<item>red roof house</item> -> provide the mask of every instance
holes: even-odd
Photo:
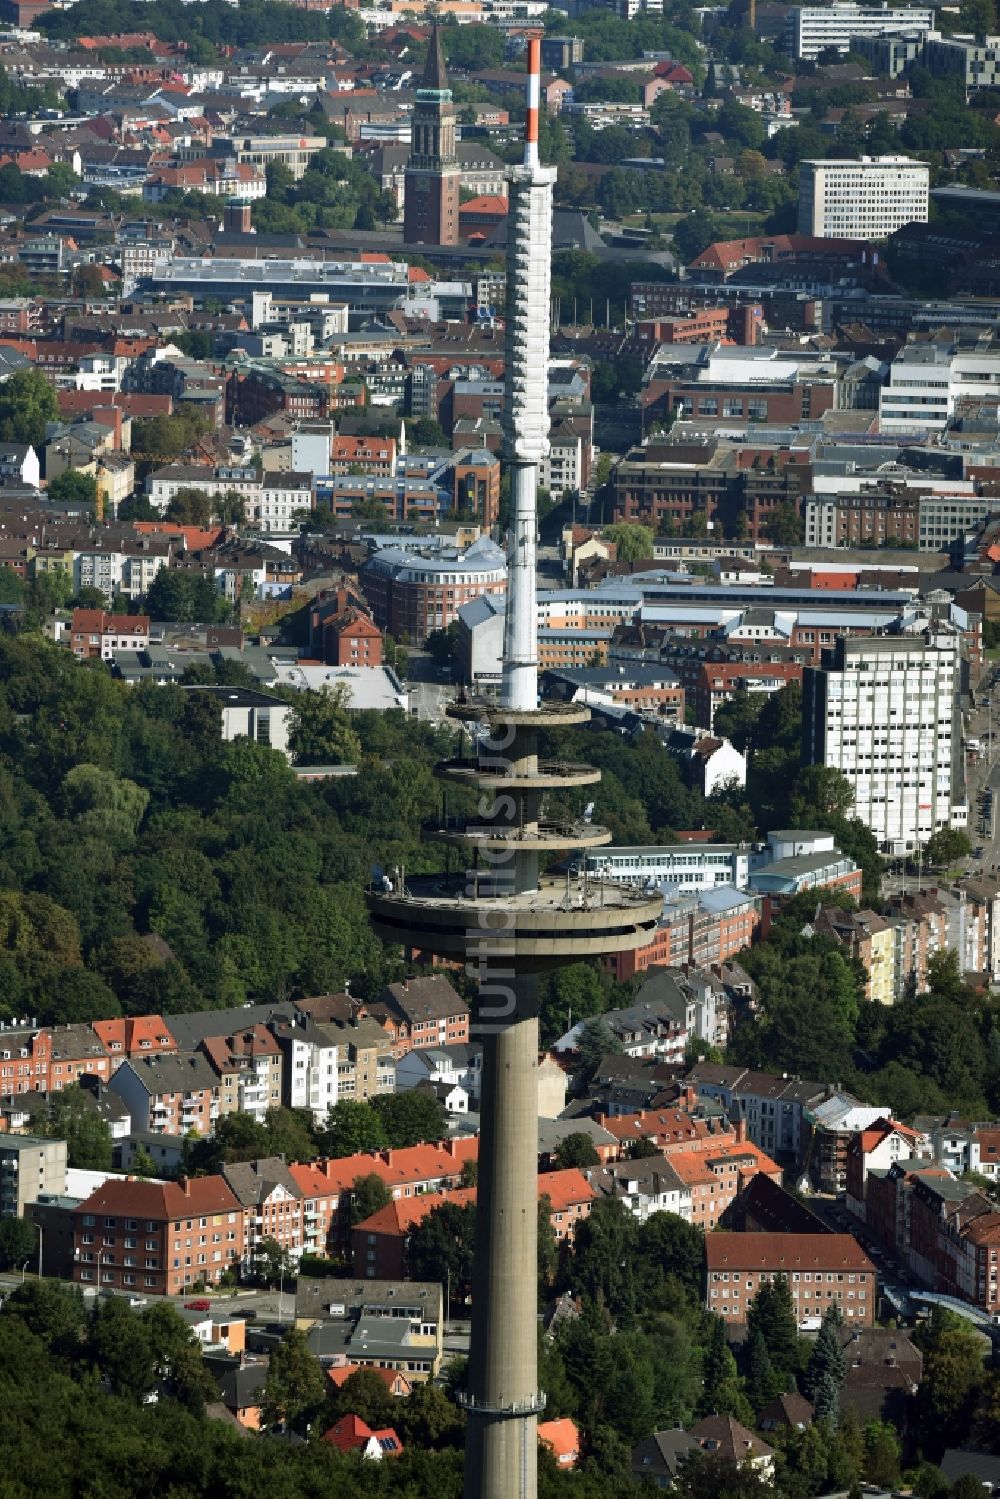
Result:
[[[349,1414],[340,1418],[324,1435],[323,1439],[342,1452],[360,1451],[363,1457],[375,1460],[388,1456],[400,1456],[404,1450],[398,1434],[391,1428],[372,1429],[357,1415]]]

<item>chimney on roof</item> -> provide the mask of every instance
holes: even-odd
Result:
[[[186,1176],[178,1177],[178,1183],[186,1197],[190,1197],[190,1178]]]

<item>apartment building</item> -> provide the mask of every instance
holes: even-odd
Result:
[[[74,608],[68,637],[74,655],[79,659],[111,660],[116,650],[142,651],[149,647],[150,620],[148,616],[130,616],[109,614],[100,609]]]
[[[926,38],[921,63],[934,77],[961,80],[967,95],[984,88],[994,88],[1000,85],[1000,35],[987,35],[974,38],[958,37],[944,37],[933,35]]]
[[[219,1116],[220,1079],[208,1058],[200,1052],[179,1051],[175,1054],[153,1057],[139,1056],[122,1062],[110,1079],[109,1087],[127,1107],[135,1128],[152,1132],[179,1135],[191,1132],[205,1136],[210,1135]]]
[[[223,1165],[221,1176],[239,1203],[244,1213],[243,1270],[252,1270],[265,1240],[277,1243],[293,1263],[297,1262],[304,1250],[305,1195],[282,1157],[268,1157],[263,1159]]]
[[[813,647],[792,647],[776,641],[735,642],[725,639],[692,639],[689,635],[643,621],[616,626],[608,648],[609,667],[659,663],[677,675],[683,685],[685,708],[690,708],[695,724],[711,731],[716,709],[739,691],[772,693],[792,682],[801,682],[803,667],[813,658]]]
[[[1000,1214],[995,1203],[971,1183],[955,1179],[948,1172],[933,1176],[926,1172],[916,1174],[909,1185],[908,1262],[921,1281],[944,1294],[956,1296],[994,1317],[1000,1310]]]
[[[807,668],[803,681],[803,733],[805,762],[834,768],[850,783],[854,796],[853,814],[874,833],[884,851],[901,854],[926,842],[939,827],[965,827],[968,819],[958,716],[961,681],[961,638],[953,631],[927,629],[915,634],[859,640],[840,638],[819,668]]]
[[[746,1126],[747,1136],[773,1158],[798,1160],[803,1158],[810,1133],[809,1112],[829,1096],[830,1090],[826,1084],[713,1063],[699,1062],[687,1075],[686,1081],[695,1088],[700,1096],[717,1100],[730,1116],[734,1108]]]
[[[82,1287],[146,1294],[179,1295],[195,1283],[217,1284],[224,1272],[238,1269],[243,1255],[243,1211],[235,1195],[218,1175],[159,1184],[135,1179],[109,1179],[73,1210],[74,1263],[73,1280]]]
[[[311,473],[265,472],[238,466],[220,466],[174,463],[153,472],[147,481],[147,490],[151,506],[162,515],[178,491],[187,488],[201,489],[211,501],[237,495],[243,503],[245,521],[265,532],[283,532],[288,530],[296,516],[313,509],[313,479]]]
[[[848,911],[836,906],[822,906],[809,922],[807,930],[813,934],[827,936],[839,942],[849,954],[861,964],[866,974],[865,998],[875,1003],[890,1004],[903,995],[896,990],[895,933],[892,924],[872,910]]]
[[[864,545],[916,545],[920,537],[920,514],[921,492],[916,489],[891,485],[856,495],[815,495],[807,497],[803,505],[806,545],[828,549],[836,547],[855,548]]]
[[[79,589],[89,587],[100,589],[110,604],[118,596],[134,600],[147,593],[161,568],[169,566],[174,553],[174,545],[169,541],[159,542],[146,537],[136,542],[120,541],[113,544],[96,542],[80,546],[73,556],[72,568],[75,587]],[[122,619],[134,619],[139,617],[111,616],[111,625],[116,628]]]
[[[201,1048],[218,1077],[218,1117],[238,1112],[251,1116],[257,1123],[263,1123],[268,1109],[280,1107],[282,1102],[282,1050],[273,1034],[261,1023],[232,1034],[207,1037],[201,1042]]]
[[[852,1213],[864,1222],[866,1218],[866,1185],[871,1171],[883,1172],[900,1162],[915,1162],[918,1158],[931,1159],[931,1149],[927,1138],[918,1131],[899,1123],[886,1114],[856,1131],[851,1137],[846,1151],[846,1176],[845,1185],[847,1205]]]
[[[761,921],[760,900],[726,885],[688,895],[679,894],[665,897],[663,911],[654,936],[648,944],[630,953],[612,955],[603,962],[616,979],[623,981],[652,968],[686,965],[703,968],[724,961],[749,946]]]
[[[25,1217],[29,1206],[37,1201],[40,1196],[63,1196],[66,1192],[67,1146],[65,1141],[26,1135],[5,1135],[0,1135],[0,1217]]]
[[[367,1007],[369,1013],[392,1038],[392,1056],[397,1060],[413,1049],[468,1043],[471,1013],[468,1005],[456,992],[443,975],[429,975],[389,984]]]
[[[362,569],[361,581],[377,625],[403,642],[422,643],[431,631],[446,628],[456,619],[462,606],[483,594],[506,594],[506,561],[500,548],[485,535],[465,550],[419,552],[392,545],[376,551]]]
[[[712,1045],[725,1042],[727,1031],[727,1010],[724,990],[711,973],[692,970],[658,968],[649,974],[632,1005],[607,1011],[603,1017],[617,1040],[624,1054],[633,1057],[656,1057],[670,1061],[681,1061],[689,1038],[696,1038]],[[572,1050],[578,1043],[584,1022],[578,1022],[552,1045],[556,1052]]]
[[[407,1274],[407,1248],[412,1232],[437,1208],[447,1203],[463,1206],[475,1205],[477,1195],[475,1186],[446,1192],[426,1193],[410,1199],[397,1198],[353,1227],[351,1234],[352,1265],[357,1276],[380,1280],[402,1278]],[[538,1200],[548,1199],[549,1217],[557,1242],[572,1242],[577,1225],[587,1217],[600,1192],[581,1169],[569,1168],[540,1174],[537,1179]]]
[[[267,1023],[282,1053],[282,1101],[289,1108],[310,1110],[317,1125],[324,1124],[330,1109],[338,1102],[340,1077],[339,1066],[340,1047],[338,1039],[328,1027],[318,1025],[306,1014],[296,1010],[286,1017],[275,1017]]]
[[[158,1015],[148,1015],[96,1021],[92,1022],[92,1028],[110,1056],[113,1069],[122,1060],[137,1056],[171,1053],[177,1051],[177,1045],[162,1017]]]
[[[716,1231],[706,1237],[707,1284],[706,1307],[728,1323],[743,1325],[758,1289],[768,1281],[783,1278],[788,1285],[799,1327],[816,1327],[830,1306],[837,1303],[847,1324],[865,1327],[874,1326],[877,1294],[876,1268],[851,1234],[732,1233]]]
[[[806,160],[800,163],[798,226],[801,233],[821,238],[881,241],[911,222],[927,223],[929,199],[929,169],[927,164],[901,155],[849,159]]]
[[[395,1199],[409,1199],[427,1192],[451,1191],[461,1186],[463,1165],[478,1160],[478,1138],[463,1137],[404,1149],[362,1153],[336,1160],[324,1159],[290,1167],[294,1179],[313,1208],[306,1207],[308,1240],[308,1211],[315,1213],[313,1236],[318,1243],[320,1223],[327,1226],[326,1244],[329,1252],[344,1251],[350,1240],[353,1187],[357,1180],[373,1174],[379,1176]]]
[[[615,1162],[586,1169],[586,1179],[599,1197],[612,1197],[621,1202],[638,1222],[643,1223],[655,1212],[670,1212],[688,1222],[692,1221],[692,1189],[666,1157],[651,1156],[632,1161]]]
[[[786,39],[789,52],[793,58],[816,60],[820,53],[832,48],[845,55],[850,51],[855,40],[861,38],[881,38],[910,33],[926,36],[934,26],[934,12],[931,8],[903,7],[890,7],[887,1],[879,5],[860,5],[847,0],[835,0],[832,4],[795,7],[788,13]]]
[[[343,434],[333,436],[330,448],[329,463],[325,473],[337,475],[362,473],[384,478],[395,477],[397,446],[394,438],[360,437]]]

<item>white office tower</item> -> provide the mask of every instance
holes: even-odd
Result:
[[[835,0],[834,4],[791,7],[786,24],[786,40],[791,55],[796,58],[815,59],[819,54],[832,48],[847,55],[856,39],[883,38],[915,33],[926,35],[934,26],[934,12],[932,8],[890,7],[887,2],[879,5],[852,4],[850,0]]]
[[[556,169],[539,165],[538,146],[539,73],[529,64],[529,92],[524,163],[508,169],[509,190],[504,419],[504,455],[511,480],[511,533],[508,549],[508,606],[506,612],[502,693],[504,707],[533,711],[537,706],[536,545],[538,468],[549,451],[548,382],[553,188],[557,177]]]
[[[806,668],[803,679],[804,761],[840,771],[854,790],[854,815],[874,833],[883,853],[899,855],[924,843],[940,828],[967,826],[959,705],[961,678],[961,635],[951,628],[938,626],[913,634],[840,639],[819,668]]]
[[[807,160],[800,162],[798,232],[814,237],[881,241],[908,223],[928,221],[929,195],[929,168],[926,163],[903,156],[883,156],[852,159]]]

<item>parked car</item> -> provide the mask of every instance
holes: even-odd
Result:
[[[211,1310],[211,1301],[207,1299],[197,1299],[184,1303],[184,1309],[199,1312],[205,1312]]]
[[[139,1295],[128,1295],[128,1306],[133,1309],[138,1309],[147,1306],[147,1299]]]

